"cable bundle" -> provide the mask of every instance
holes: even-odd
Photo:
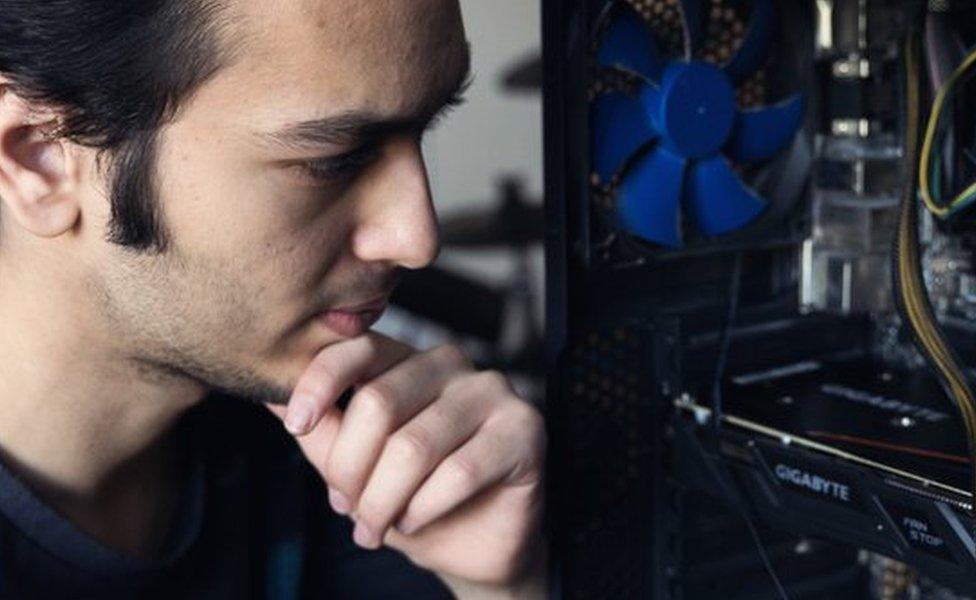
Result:
[[[970,206],[976,199],[976,181],[971,184],[947,202],[942,200],[941,143],[936,143],[950,128],[946,125],[952,120],[946,107],[955,97],[961,85],[973,75],[973,68],[976,63],[976,49],[967,55],[945,83],[939,89],[933,104],[927,127],[921,154],[919,174],[921,196],[928,210],[938,217],[946,219]]]
[[[921,102],[920,98],[921,80],[919,64],[919,48],[917,35],[910,34],[905,47],[906,89],[906,109],[905,156],[908,167],[908,179],[903,199],[895,242],[894,267],[895,296],[903,318],[913,333],[916,343],[938,376],[949,397],[955,401],[963,418],[970,457],[976,457],[976,402],[966,375],[940,329],[926,291],[921,266],[922,262],[918,233],[918,210],[916,200],[916,180],[925,172],[926,156],[924,147],[921,161],[917,160]],[[950,81],[958,79],[958,73],[968,70],[966,65],[976,62],[976,54],[972,54],[957,71]],[[976,507],[976,468],[971,473],[972,504]],[[929,122],[929,134],[934,130],[934,123],[939,114],[933,109],[934,118]],[[926,179],[922,177],[922,198],[926,198]],[[931,148],[931,138],[927,135],[926,140]],[[944,87],[940,97],[944,101]],[[931,208],[929,198],[925,204]],[[976,467],[976,459],[970,463]]]

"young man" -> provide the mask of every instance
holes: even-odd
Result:
[[[400,270],[428,266],[438,252],[437,228],[420,147],[422,134],[463,88],[470,60],[456,0],[63,0],[52,2],[0,0],[0,501],[0,597],[331,598],[408,597],[542,597],[545,553],[541,533],[544,426],[539,413],[515,395],[501,374],[477,372],[454,347],[420,352],[367,330],[382,312]]]

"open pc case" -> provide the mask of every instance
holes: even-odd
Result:
[[[549,382],[551,501],[561,598],[878,598],[976,596],[976,521],[973,466],[976,404],[970,384],[976,349],[976,187],[976,112],[968,109],[976,38],[976,7],[970,2],[893,0],[549,0],[544,2]]]

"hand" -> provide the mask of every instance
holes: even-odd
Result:
[[[493,589],[516,584],[540,544],[546,435],[541,413],[514,393],[506,378],[497,372],[477,372],[457,348],[447,345],[423,353],[379,334],[369,334],[329,346],[317,355],[298,382],[287,408],[266,404],[297,437],[300,448],[328,485],[330,502],[335,510],[356,520],[354,539],[361,546],[373,549],[385,544],[405,554],[413,563],[433,571],[456,590],[459,580]],[[349,388],[356,389],[344,413],[334,403]]]

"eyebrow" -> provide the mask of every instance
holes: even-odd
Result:
[[[398,133],[422,130],[445,108],[459,104],[462,96],[472,82],[471,52],[469,43],[466,47],[460,76],[447,93],[414,114],[401,117],[386,117],[367,111],[350,111],[333,116],[289,124],[277,132],[257,134],[260,140],[271,145],[297,151],[315,151],[329,145],[352,145]]]

